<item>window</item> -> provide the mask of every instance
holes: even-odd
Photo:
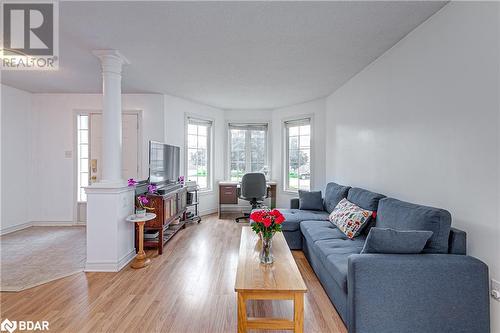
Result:
[[[205,120],[188,117],[187,120],[187,173],[187,180],[191,181],[195,181],[200,188],[200,190],[207,190],[211,189],[211,172],[210,168],[211,148],[212,122]]]
[[[78,164],[77,171],[78,190],[77,197],[78,202],[87,202],[86,194],[84,188],[89,185],[89,115],[77,115],[77,152],[78,156],[77,163]]]
[[[229,177],[231,181],[240,181],[244,174],[250,172],[263,172],[268,177],[269,170],[267,152],[267,124],[235,124],[231,123],[229,126]]]
[[[285,129],[286,133],[285,138],[286,151],[285,184],[285,190],[293,191],[302,190],[310,190],[311,166],[311,119],[309,118],[285,122]]]

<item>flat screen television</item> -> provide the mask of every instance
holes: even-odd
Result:
[[[176,184],[180,175],[180,148],[178,147],[154,141],[150,141],[149,148],[149,182],[155,184]]]

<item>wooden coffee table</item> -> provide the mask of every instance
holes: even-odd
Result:
[[[238,297],[238,332],[245,332],[249,329],[293,330],[295,332],[303,332],[304,316],[304,293],[308,292],[305,284],[282,233],[276,233],[273,238],[272,251],[274,258],[274,263],[270,265],[260,264],[259,257],[261,242],[256,234],[248,227],[243,227],[242,231],[235,287]],[[294,300],[294,320],[279,318],[247,318],[246,300]]]

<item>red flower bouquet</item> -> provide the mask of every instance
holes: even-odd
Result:
[[[261,233],[265,237],[271,237],[276,232],[281,232],[281,225],[285,220],[285,218],[279,210],[274,209],[270,211],[266,210],[257,210],[251,213],[250,218],[254,223],[252,225],[252,229],[257,233]]]
[[[285,220],[285,218],[279,210],[274,209],[270,211],[266,210],[256,210],[250,214],[250,218],[253,222],[251,225],[253,231],[261,235],[262,239],[262,250],[260,254],[260,259],[261,263],[267,264],[271,264],[273,261],[273,257],[271,253],[272,242],[272,238],[275,232],[282,232],[282,224]]]

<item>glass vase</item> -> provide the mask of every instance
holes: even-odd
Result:
[[[260,262],[263,264],[272,264],[274,259],[273,255],[272,254],[272,237],[273,236],[269,237],[262,236],[262,246],[260,254]]]

